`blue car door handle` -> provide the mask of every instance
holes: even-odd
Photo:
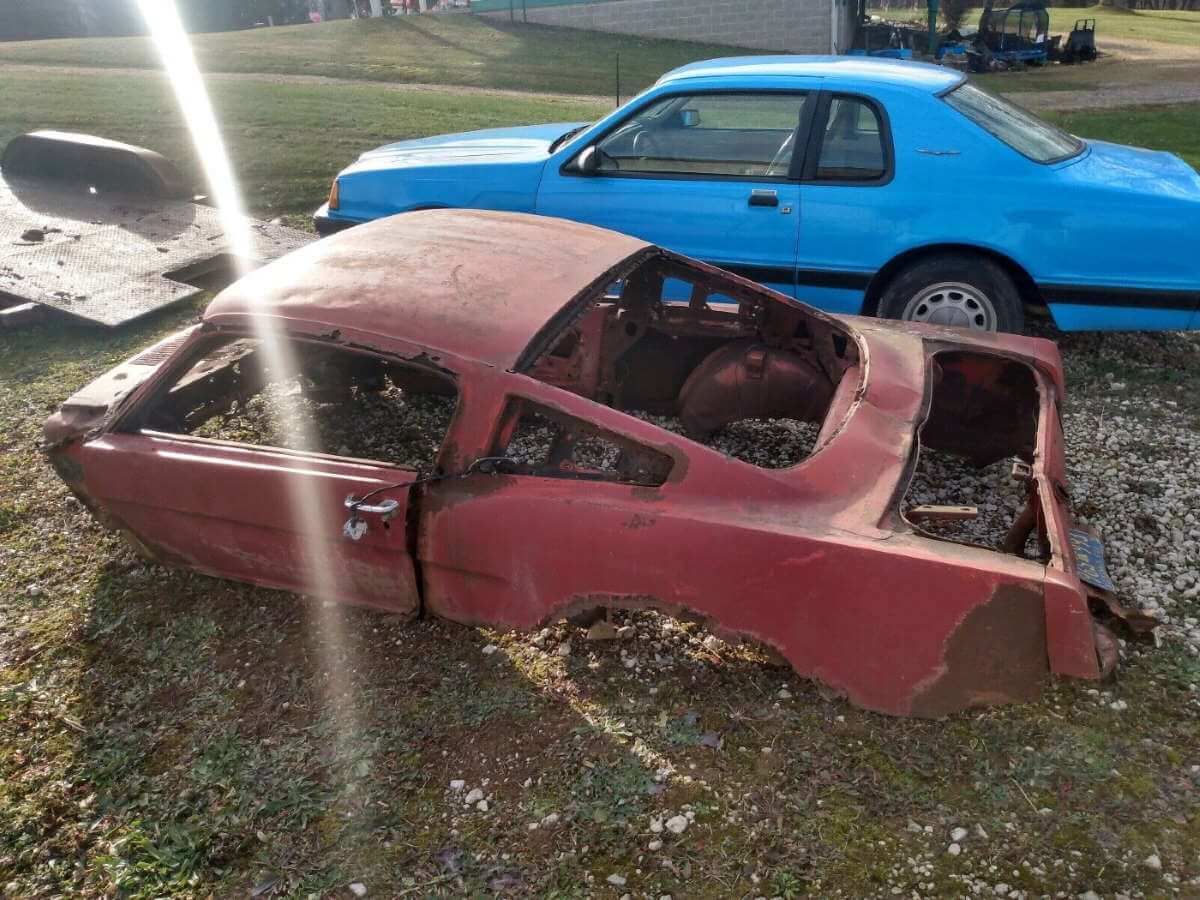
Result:
[[[778,198],[777,191],[770,189],[753,189],[750,194],[748,202],[749,206],[755,206],[778,207]]]

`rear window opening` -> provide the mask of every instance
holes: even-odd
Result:
[[[173,434],[374,461],[409,469],[432,470],[457,404],[454,382],[439,374],[376,357],[324,345],[292,343],[283,359],[271,358],[257,338],[226,338],[209,345],[123,429]]]
[[[614,407],[748,463],[766,468],[786,468],[803,462],[836,433],[851,408],[860,380],[858,345],[846,328],[764,290],[746,286],[722,274],[702,270],[663,252],[641,263],[621,279],[615,296],[611,281],[586,305],[580,304],[572,321],[559,323],[533,343],[533,353],[516,367],[532,377]]]
[[[929,414],[919,434],[919,449],[914,472],[901,508],[902,515],[917,531],[929,537],[968,544],[1032,559],[1048,559],[1044,518],[1037,489],[1028,472],[1035,453],[1040,396],[1034,375],[1026,364],[987,354],[948,352],[934,358],[934,387]]]

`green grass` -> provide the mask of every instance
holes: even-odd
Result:
[[[1135,40],[1175,44],[1191,47],[1200,46],[1200,11],[1146,10],[1122,10],[1104,6],[1082,7],[1059,7],[1049,9],[1051,33],[1068,32],[1079,18],[1096,18],[1097,45],[1103,50],[1103,42],[1107,39],[1116,41]],[[924,7],[909,9],[870,9],[869,13],[896,20],[925,22]],[[963,21],[964,27],[975,29],[983,8],[973,8],[968,11]]]
[[[333,76],[354,79],[503,88],[534,92],[555,92],[609,96],[616,90],[616,56],[620,54],[621,92],[626,97],[654,82],[664,71],[694,60],[753,52],[726,46],[641,38],[504,22],[465,14],[332,22],[319,26],[295,26],[193,36],[195,51],[202,69],[211,72],[247,72]],[[0,50],[0,61],[63,65],[156,68],[159,61],[149,38],[134,38],[53,40],[4,44]]]
[[[1200,103],[1163,106],[1128,107],[1109,110],[1043,113],[1044,117],[1075,134],[1082,136],[1176,153],[1200,171]]]
[[[219,81],[210,85],[213,102],[249,208],[264,216],[309,213],[323,200],[333,175],[363,151],[391,140],[439,133],[505,125],[595,119],[608,108],[595,102],[428,91],[381,90],[370,85],[308,86]],[[148,146],[180,162],[199,181],[201,172],[187,133],[165,80],[153,74],[55,75],[17,71],[6,72],[0,98],[0,145],[22,132],[43,128],[84,131]]]

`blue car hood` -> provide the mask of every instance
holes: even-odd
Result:
[[[1180,158],[1171,153],[1089,140],[1087,150],[1064,169],[1064,174],[1094,186],[1102,185],[1139,194],[1182,199],[1200,202],[1200,174]]]
[[[396,142],[368,152],[339,174],[340,205],[331,216],[342,220],[365,221],[409,210],[440,207],[493,209],[506,211],[533,212],[536,195],[552,142],[580,123],[559,123],[545,125],[491,129]]]
[[[545,163],[551,143],[566,132],[585,123],[553,123],[541,125],[490,129],[402,141],[386,145],[364,153],[344,174],[381,168],[400,169],[427,166],[446,166],[504,162]]]

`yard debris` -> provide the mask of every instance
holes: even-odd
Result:
[[[665,825],[667,830],[676,835],[681,834],[686,830],[690,823],[686,815],[676,815],[666,820]]]
[[[593,623],[589,628],[586,634],[587,641],[605,641],[616,640],[619,636],[616,628],[606,619],[602,618]]]

